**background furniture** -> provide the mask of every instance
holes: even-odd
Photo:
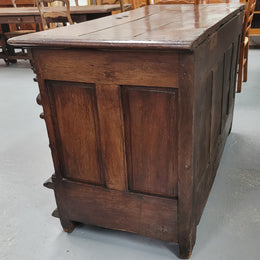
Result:
[[[17,7],[30,7],[34,6],[34,0],[16,0],[15,3]],[[35,24],[31,24],[19,23],[20,28],[24,30],[36,30],[36,28]],[[12,0],[1,0],[0,3],[0,8],[5,7],[13,7],[13,5]],[[11,24],[9,25],[10,31],[14,31],[18,29],[17,28],[15,24]],[[1,25],[0,27],[0,33],[1,31]],[[17,22],[19,22],[18,20]]]
[[[15,25],[18,23],[41,24],[41,19],[39,11],[37,7],[33,7],[15,8],[7,7],[9,8],[0,8],[0,23],[2,31],[0,34],[0,40],[4,41],[5,46],[8,50],[0,52],[0,58],[4,58],[7,63],[10,61],[12,62],[21,57],[21,56],[16,55],[11,47],[7,45],[3,34],[10,31],[9,25],[11,24]],[[78,23],[85,21],[94,19],[106,16],[111,15],[113,11],[120,10],[120,5],[107,5],[99,6],[96,5],[92,6],[73,6],[70,8],[72,20]],[[65,18],[57,18],[53,17],[53,22],[63,22]],[[21,58],[29,58],[29,55],[24,55],[26,56]],[[60,9],[56,7],[58,11],[59,10],[63,11],[63,8]],[[130,6],[129,4],[125,6]]]
[[[255,8],[254,13],[252,24],[250,31],[250,35],[255,35],[259,36],[260,34],[260,1],[258,0],[256,0],[256,4]]]
[[[157,4],[208,4],[225,3],[229,3],[229,0],[192,0],[132,0],[132,5],[133,9],[135,9],[146,5]]]
[[[34,4],[34,0],[16,0],[16,4],[18,7],[21,6],[27,6],[27,7],[35,5]],[[13,0],[1,0],[0,5],[2,7],[9,7],[7,6],[11,7],[13,6],[12,1]]]
[[[57,19],[61,17],[63,17],[67,20],[64,21],[65,25],[67,21],[68,22],[71,24],[73,24],[73,23],[70,12],[70,4],[69,0],[36,0],[36,5],[40,13],[41,18],[42,22],[43,29],[46,30],[50,28],[50,24],[49,20]],[[49,8],[44,7],[49,3],[53,3],[54,1],[55,3],[60,2],[62,5],[58,10],[56,6],[49,6]],[[63,6],[64,4],[64,8]]]
[[[54,189],[57,206],[55,215],[59,217],[64,230],[72,233],[75,221],[104,227],[132,232],[159,239],[179,243],[181,258],[188,258],[191,254],[196,235],[196,228],[207,200],[232,123],[236,82],[238,51],[241,33],[244,5],[237,4],[221,5],[180,5],[164,6],[154,5],[134,10],[124,16],[120,14],[76,25],[11,39],[9,43],[30,48],[39,84],[40,94],[38,101],[43,107],[53,158],[55,173],[45,186]]]
[[[239,56],[239,64],[238,75],[237,92],[241,92],[242,82],[242,77],[244,82],[248,81],[247,80],[248,64],[248,60],[249,42],[250,30],[254,14],[254,12],[256,4],[256,0],[248,0],[247,4],[246,2],[246,7],[243,21],[243,25],[242,32],[240,49]]]
[[[0,43],[1,41],[2,52],[7,56],[11,55],[14,56],[19,57],[19,59],[26,59],[29,57],[28,56],[25,49],[23,48],[18,48],[18,50],[22,50],[17,52],[17,48],[15,48],[8,46],[7,41],[10,38],[22,35],[36,32],[36,30],[32,29],[24,29],[22,28],[27,28],[31,25],[26,24],[28,25],[23,24],[21,27],[20,23],[18,23],[14,25],[16,26],[10,26],[9,24],[10,31],[4,32],[1,34]],[[16,58],[11,60],[7,58],[5,58],[5,61],[8,65],[10,61],[11,62],[16,62]],[[16,0],[12,0],[12,3],[15,8],[17,7],[16,3],[17,1]]]

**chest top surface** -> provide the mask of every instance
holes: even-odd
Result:
[[[244,9],[244,5],[237,3],[231,3],[229,4],[206,4],[192,5],[188,4],[178,5],[152,5],[126,12],[70,26],[47,31],[30,34],[10,39],[8,43],[30,47],[65,47],[104,48],[161,49],[192,49],[196,47],[210,35],[234,17]]]

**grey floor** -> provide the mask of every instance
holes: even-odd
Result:
[[[69,235],[62,231],[59,220],[49,216],[55,207],[53,192],[42,187],[42,183],[53,173],[53,168],[48,143],[44,121],[38,118],[42,108],[36,104],[35,99],[38,93],[37,85],[32,81],[33,74],[27,61],[6,67],[3,61],[0,61],[0,231],[0,260],[63,260],[68,259],[101,260],[105,259],[120,260],[158,260],[177,259],[178,249],[176,245],[155,240],[132,234],[85,226],[78,227]],[[191,259],[202,260],[245,260],[260,260],[260,129],[260,50],[250,50],[249,81],[243,85],[243,92],[236,96],[235,114],[232,132],[228,139],[219,169],[209,199],[197,230],[197,240]]]

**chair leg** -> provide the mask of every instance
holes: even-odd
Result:
[[[239,55],[238,73],[237,89],[238,94],[239,93],[241,92],[242,84],[242,78],[243,62],[243,47],[241,44]]]
[[[3,57],[4,55],[4,60],[7,66],[8,64],[9,66],[9,60],[7,59],[8,55],[8,53],[5,39],[3,35],[0,35],[0,40],[2,51]]]
[[[243,56],[244,56],[244,58],[246,61],[243,67],[243,82],[246,82],[247,81],[248,67],[248,58],[249,46],[249,42],[245,48],[245,52]]]

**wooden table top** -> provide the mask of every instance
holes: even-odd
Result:
[[[232,3],[228,4],[186,5],[153,5],[91,21],[81,23],[70,26],[9,39],[9,43],[18,46],[32,47],[33,46],[66,47],[107,48],[156,49],[193,49],[218,29],[226,22],[237,15],[237,13],[244,9],[244,5],[237,3]]]
[[[78,14],[103,13],[108,13],[112,11],[120,10],[120,5],[118,4],[113,4],[111,5],[99,5],[79,6],[71,6],[70,8],[71,14]],[[11,7],[3,7],[5,8],[0,8],[0,17],[3,16],[22,16],[39,15],[39,12],[37,7],[21,7],[17,8]],[[52,10],[58,11],[60,10],[64,10],[64,7],[51,7],[51,11]],[[124,5],[127,7],[131,6],[128,4],[129,5]],[[50,9],[50,8],[46,7],[45,9]]]

